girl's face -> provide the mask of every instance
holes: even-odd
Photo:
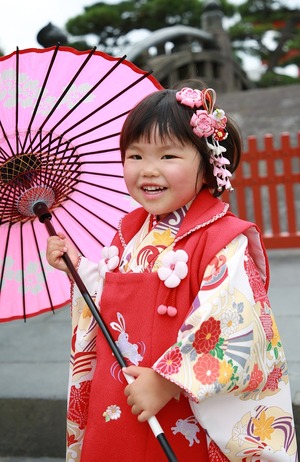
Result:
[[[204,182],[203,175],[198,175],[201,159],[196,149],[191,145],[182,145],[177,139],[164,141],[153,133],[150,140],[142,139],[135,142],[128,147],[125,153],[124,168],[124,178],[130,195],[140,204],[144,207],[147,212],[157,216],[161,219],[165,217],[171,212],[176,210],[191,201],[200,190]]]

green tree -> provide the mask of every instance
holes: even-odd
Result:
[[[288,77],[280,72],[280,68],[283,68],[290,64],[294,64],[300,68],[300,9],[289,5],[290,2],[281,0],[248,0],[238,6],[238,11],[240,15],[240,20],[233,25],[229,30],[232,46],[235,51],[242,51],[247,55],[251,55],[259,58],[266,68],[258,85],[265,86],[288,83],[300,80]]]
[[[228,30],[234,51],[239,57],[239,52],[259,58],[267,66],[258,85],[265,86],[295,82],[300,82],[297,79],[280,74],[277,69],[292,64],[300,65],[300,9],[288,5],[290,0],[247,0],[239,5],[233,4],[226,0],[220,0],[225,18],[231,18],[232,25]],[[84,13],[70,19],[66,25],[67,30],[74,38],[71,45],[79,49],[91,48],[90,44],[86,41],[89,34],[94,35],[97,39],[98,48],[112,55],[120,53],[120,47],[128,44],[128,33],[134,30],[143,29],[154,31],[161,28],[179,24],[195,27],[200,27],[204,3],[204,0],[123,0],[116,4],[108,4],[104,2],[99,2],[84,8]],[[81,37],[77,42],[75,37]],[[266,39],[272,37],[272,41]]]
[[[115,4],[107,4],[103,2],[99,2],[84,8],[84,13],[69,20],[66,25],[67,31],[74,36],[84,36],[88,34],[92,34],[96,36],[98,41],[98,47],[104,51],[113,55],[118,45],[123,45],[127,43],[126,34],[132,30],[143,29],[154,31],[160,28],[180,24],[195,27],[200,27],[200,19],[203,8],[203,1],[195,0],[125,0]],[[221,2],[225,15],[231,17],[236,12],[236,7],[225,0],[221,0]],[[80,48],[84,45],[81,39]],[[76,47],[76,41],[71,44]]]

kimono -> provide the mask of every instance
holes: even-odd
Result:
[[[111,246],[103,250],[103,256],[97,264],[81,258],[78,271],[100,310],[104,320],[128,364],[150,367],[167,379],[177,384],[182,390],[179,396],[172,400],[156,415],[179,461],[250,461],[297,462],[298,456],[286,359],[267,294],[269,276],[267,259],[259,230],[254,224],[240,220],[227,210],[229,206],[203,189],[193,201],[158,222],[143,209],[138,209],[124,217]],[[125,379],[115,358],[77,288],[72,285],[72,337],[67,424],[67,461],[81,462],[112,461],[165,461],[166,457],[147,423],[139,423],[127,403],[124,395]]]

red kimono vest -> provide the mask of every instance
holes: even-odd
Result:
[[[107,273],[100,305],[103,318],[108,326],[113,325],[115,329],[110,330],[116,342],[131,351],[131,363],[150,368],[169,347],[176,343],[179,330],[184,324],[192,304],[199,290],[205,269],[213,257],[236,236],[249,230],[254,224],[240,220],[230,213],[223,213],[225,204],[204,191],[194,201],[182,223],[175,240],[174,250],[183,249],[188,253],[188,276],[174,289],[168,289],[159,278],[156,272],[132,273],[121,274],[118,270]],[[124,394],[125,380],[115,359],[100,330],[97,337],[97,364],[91,390],[88,420],[81,458],[81,462],[111,461],[158,462],[167,460],[165,455],[147,423],[139,423],[136,416],[132,415]],[[173,399],[156,415],[179,462],[209,461],[205,431],[194,418],[187,398],[182,394],[179,400]],[[142,209],[138,209],[125,217],[122,222],[121,233],[115,237],[113,244],[119,246],[119,256],[124,251],[121,242],[128,242],[140,228],[148,214]],[[160,304],[176,306],[177,312],[175,318],[158,314],[157,309]],[[119,418],[106,420],[102,414],[112,406],[118,407]]]

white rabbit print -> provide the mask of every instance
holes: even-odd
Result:
[[[129,335],[126,331],[125,320],[122,314],[118,312],[117,315],[118,322],[111,322],[110,325],[114,330],[120,332],[116,344],[120,350],[125,359],[128,359],[132,364],[137,365],[143,360],[143,356],[141,355],[145,353],[145,346],[144,342],[138,342],[138,345],[130,343],[129,339]],[[141,351],[142,354],[139,353],[139,346]]]
[[[177,433],[181,433],[188,440],[190,448],[196,441],[196,443],[200,443],[199,439],[197,438],[197,434],[199,431],[199,427],[198,427],[196,418],[193,416],[191,416],[185,419],[178,419],[176,423],[175,427],[170,428],[175,436]]]

